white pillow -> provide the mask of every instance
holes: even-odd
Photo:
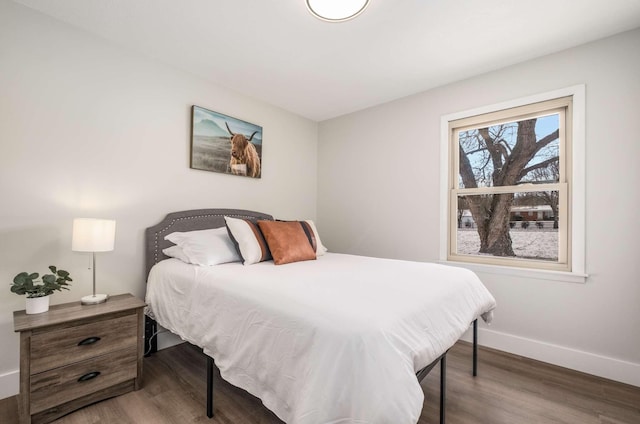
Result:
[[[226,226],[214,229],[193,231],[185,232],[175,232],[165,236],[165,239],[170,241],[181,247],[189,262],[193,264],[202,265],[214,265],[231,262],[237,262],[241,260],[227,232]]]
[[[313,221],[311,220],[307,220],[304,222],[307,222],[311,228],[314,234],[316,241],[316,256],[321,256],[325,254],[328,250],[322,243],[320,238],[316,227]]]
[[[176,245],[172,246],[162,250],[163,253],[167,256],[178,259],[186,263],[190,263],[189,259],[186,255],[183,250],[180,246]]]
[[[233,239],[233,243],[237,246],[237,249],[242,257],[244,265],[249,265],[273,259],[260,229],[257,224],[247,219],[241,219],[224,216],[229,233]]]

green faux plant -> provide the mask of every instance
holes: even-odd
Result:
[[[16,275],[11,286],[11,292],[21,295],[25,295],[29,298],[34,298],[47,296],[52,294],[56,291],[69,290],[68,286],[71,279],[68,272],[64,270],[59,270],[54,266],[49,266],[49,270],[54,274],[44,274],[41,281],[36,281],[39,277],[39,273],[32,273],[22,272]]]

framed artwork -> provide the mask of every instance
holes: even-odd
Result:
[[[245,176],[253,178],[260,178],[262,167],[262,127],[254,124],[193,105],[192,110],[191,141],[191,158],[190,167],[196,169]]]

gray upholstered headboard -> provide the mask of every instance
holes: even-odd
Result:
[[[157,263],[169,257],[163,254],[162,250],[174,244],[164,239],[167,234],[178,231],[190,231],[215,228],[226,226],[224,216],[229,216],[237,218],[256,220],[262,219],[267,220],[273,220],[272,216],[264,213],[252,211],[235,209],[199,209],[169,213],[160,223],[146,229],[145,236],[145,276],[147,276],[152,268]]]

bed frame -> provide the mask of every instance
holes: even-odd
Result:
[[[170,213],[159,223],[146,229],[145,236],[145,277],[149,275],[151,269],[156,263],[169,258],[161,251],[174,244],[164,239],[166,235],[178,231],[190,231],[217,228],[225,226],[224,216],[244,219],[257,220],[273,220],[272,216],[264,213],[238,209],[197,209]],[[440,423],[445,424],[446,352],[437,359],[415,374],[419,382],[439,363],[441,371],[440,376]],[[157,351],[157,343],[154,337],[157,332],[157,323],[147,315],[145,322],[145,350],[147,355]],[[207,355],[207,417],[213,418],[213,374],[214,360]],[[473,376],[477,376],[477,318],[473,323]]]

